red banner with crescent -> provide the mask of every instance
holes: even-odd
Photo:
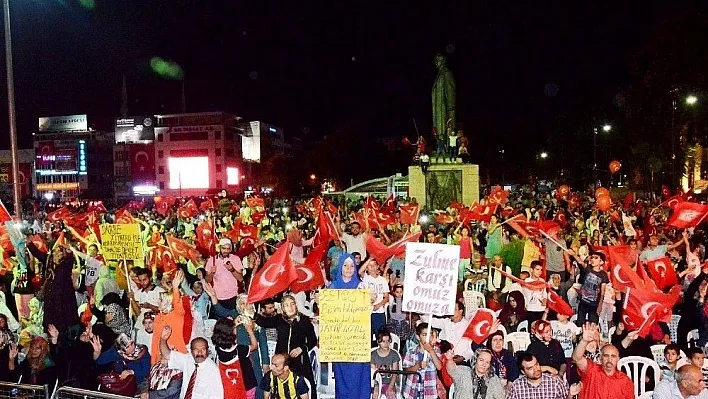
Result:
[[[133,186],[151,185],[155,185],[155,151],[154,144],[130,144],[130,155],[131,179]]]

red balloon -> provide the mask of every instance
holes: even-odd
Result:
[[[609,169],[612,174],[617,173],[621,168],[621,164],[619,161],[615,160],[612,160],[609,165]]]
[[[562,185],[558,187],[558,192],[561,197],[566,197],[570,192],[570,190],[569,186],[565,185]]]
[[[604,196],[608,196],[609,198],[609,190],[606,188],[602,187],[598,187],[595,192],[595,195],[596,201],[599,197]]]
[[[603,195],[597,198],[597,205],[599,209],[603,212],[605,212],[610,209],[611,204],[611,200],[609,196],[610,195]]]

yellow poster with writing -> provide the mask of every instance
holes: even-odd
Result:
[[[320,362],[364,362],[369,363],[371,359],[371,343],[372,339],[371,328],[371,295],[369,290],[331,289],[320,290],[319,299],[319,307],[320,311],[319,320]]]
[[[140,235],[140,229],[138,224],[100,224],[101,242],[101,252],[105,259],[110,260],[133,260],[137,263],[142,262],[143,256],[143,250]]]

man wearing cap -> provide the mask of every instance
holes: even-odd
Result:
[[[604,254],[600,252],[592,252],[585,263],[581,263],[580,280],[581,287],[578,291],[578,308],[576,325],[583,326],[586,321],[598,323],[602,303],[607,283],[609,283],[609,276],[604,270],[604,265],[606,260]]]
[[[219,242],[219,253],[208,260],[206,264],[207,280],[213,286],[218,300],[221,305],[229,309],[234,309],[235,305],[235,300],[239,292],[239,283],[243,281],[243,266],[240,258],[232,253],[233,246],[231,241],[227,238],[222,238]]]

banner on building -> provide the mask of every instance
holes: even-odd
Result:
[[[155,116],[134,116],[136,117],[119,118],[115,120],[115,139],[116,143],[127,143],[145,141],[153,141],[155,138]]]
[[[83,114],[79,115],[74,115],[54,117],[43,117],[39,118],[38,128],[40,132],[56,132],[79,131],[88,131],[87,116],[88,115]]]
[[[142,262],[143,256],[143,249],[140,236],[140,229],[138,224],[100,224],[101,244],[101,251],[104,258],[111,260],[133,260],[138,262]]]
[[[457,280],[460,250],[458,245],[453,245],[422,243],[407,243],[406,248],[403,305],[403,311],[442,316],[454,314],[455,303],[457,291]]]
[[[319,298],[319,322],[320,362],[371,362],[371,295],[368,290],[332,289],[325,289],[320,291]]]
[[[147,186],[155,184],[155,149],[154,144],[132,144],[129,146],[130,152],[131,181],[133,186]]]
[[[30,193],[31,173],[31,164],[25,163],[20,163],[18,170],[18,182],[20,186],[21,197],[26,197]],[[13,178],[12,164],[0,164],[0,184],[5,184],[12,185],[14,181]]]

